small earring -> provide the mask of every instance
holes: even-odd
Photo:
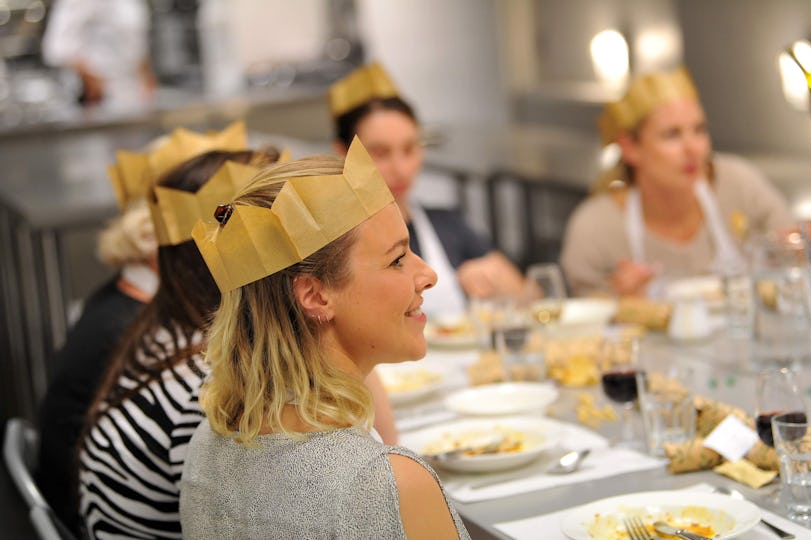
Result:
[[[317,318],[319,325],[323,324],[323,322],[321,314],[319,314],[318,313]]]

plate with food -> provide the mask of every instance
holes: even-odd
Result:
[[[576,508],[565,514],[561,521],[561,530],[571,540],[628,540],[629,536],[623,524],[625,518],[637,516],[654,535],[653,522],[663,521],[675,527],[716,540],[721,540],[735,537],[755,526],[759,521],[761,512],[757,506],[750,502],[719,494],[690,491],[656,491],[636,493],[607,498]]]
[[[543,418],[506,417],[497,419],[466,419],[441,424],[401,435],[401,444],[420,454],[433,466],[457,472],[486,472],[503,470],[522,466],[536,459],[544,452],[557,444],[563,436],[565,429],[559,422]]]
[[[457,315],[442,315],[430,316],[425,327],[424,335],[429,346],[441,348],[474,348],[480,343],[474,326],[471,321],[466,315],[459,314]]]
[[[442,388],[446,381],[448,374],[447,370],[434,365],[429,366],[419,362],[411,362],[398,364],[378,364],[375,369],[379,376],[383,385],[386,390],[393,405],[398,405],[424,398]]]
[[[460,415],[488,416],[509,415],[531,412],[545,412],[546,407],[556,400],[558,396],[558,391],[553,383],[516,382],[507,382],[484,385],[468,388],[451,393],[445,399],[445,404],[448,409]]]

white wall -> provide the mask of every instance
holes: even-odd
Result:
[[[500,68],[495,0],[357,0],[361,36],[367,47],[367,58],[379,60],[387,67],[403,95],[414,104],[423,123],[458,124],[482,126],[507,123],[507,100]]]
[[[684,33],[685,59],[693,74],[707,112],[714,141],[717,147],[746,152],[777,152],[808,156],[811,149],[811,116],[792,109],[783,97],[776,59],[779,52],[796,39],[811,38],[811,3],[807,0],[680,0],[677,4]]]

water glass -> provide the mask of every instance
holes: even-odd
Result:
[[[794,364],[811,354],[811,319],[809,315],[811,292],[809,285],[809,270],[805,247],[801,234],[795,231],[780,235],[774,234],[763,236],[753,243],[754,336],[773,360]]]
[[[727,334],[734,339],[751,339],[753,334],[754,318],[755,314],[754,307],[753,288],[751,276],[745,273],[737,273],[723,276],[723,286],[727,327]]]
[[[775,416],[772,420],[772,426],[775,448],[779,457],[781,482],[783,498],[791,519],[802,523],[807,526],[811,523],[811,433],[809,424],[805,413],[792,412]]]
[[[567,296],[565,284],[560,267],[556,263],[534,264],[527,269],[525,290],[523,296],[523,302],[528,308],[535,324],[548,325],[556,323],[560,317],[564,301]]]
[[[694,439],[695,431],[696,413],[692,393],[688,387],[694,379],[692,369],[688,366],[676,365],[671,362],[657,359],[646,359],[641,364],[641,368],[637,373],[637,384],[647,449],[650,454],[656,456],[665,456],[664,446],[669,443],[682,443]]]
[[[504,370],[506,380],[513,381],[536,381],[543,380],[546,372],[544,358],[540,342],[533,328],[529,325],[502,326],[494,329],[493,334],[496,347],[501,359]]]

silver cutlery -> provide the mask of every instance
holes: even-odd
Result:
[[[562,456],[544,472],[548,474],[568,474],[576,471],[586,456],[590,453],[590,449],[582,449],[568,452]],[[474,490],[483,488],[521,478],[527,478],[527,472],[520,468],[519,470],[504,474],[498,474],[487,477],[479,481],[472,482],[467,488]]]
[[[781,538],[787,540],[795,539],[795,535],[783,530],[775,525],[761,518],[760,522]],[[743,494],[736,490],[723,486],[715,486],[712,492],[728,495],[735,499],[742,500],[746,500]]]
[[[424,458],[440,461],[458,458],[469,452],[475,453],[475,455],[497,453],[504,441],[506,436],[498,434],[492,434],[478,438],[479,439],[462,447],[440,452],[423,454]]]
[[[630,540],[654,540],[653,535],[648,530],[640,518],[635,516],[627,517],[623,520],[623,523],[629,536]]]
[[[589,448],[566,453],[552,466],[546,470],[546,474],[567,474],[573,472],[578,469],[583,460],[587,457],[590,452]]]
[[[686,530],[673,527],[665,522],[661,521],[658,521],[653,524],[655,530],[660,533],[667,535],[674,535],[687,540],[711,540],[710,538],[690,532]]]

